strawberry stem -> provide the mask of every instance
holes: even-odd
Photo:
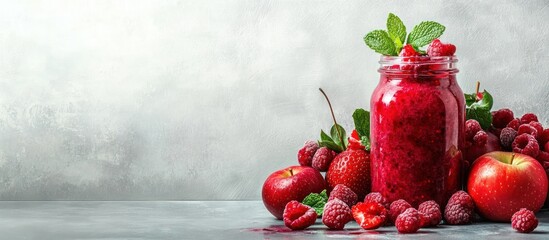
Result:
[[[344,139],[341,133],[340,132],[335,116],[333,110],[332,106],[329,99],[327,95],[323,90],[322,88],[319,88],[320,91],[324,96],[328,103],[333,120],[335,124],[335,126],[338,136],[339,137],[342,144],[343,144],[343,148],[345,149]]]

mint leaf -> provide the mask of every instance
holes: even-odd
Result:
[[[482,94],[483,96],[480,101],[476,101],[476,93],[470,94],[465,94],[466,104],[466,119],[473,119],[477,120],[483,129],[486,130],[491,126],[492,120],[491,110],[493,105],[493,97],[485,89]]]
[[[333,139],[323,131],[321,129],[320,140],[318,143],[320,147],[326,147],[338,153],[344,151],[345,149],[344,145],[339,143],[339,139],[336,143],[336,140]]]
[[[328,199],[328,198],[327,194],[325,189],[320,193],[311,193],[303,199],[302,203],[313,208],[314,208],[318,215],[320,217],[323,213],[324,205],[325,205]]]
[[[368,46],[375,51],[381,54],[391,56],[396,56],[397,54],[394,43],[386,31],[382,30],[376,30],[369,32],[364,38],[364,40],[367,46]]]
[[[370,113],[367,111],[363,109],[356,109],[353,114],[352,116],[354,121],[355,127],[356,130],[360,137],[361,136],[365,136],[369,138],[370,136]]]
[[[332,127],[330,132],[331,136],[335,143],[343,147],[343,149],[345,149],[347,145],[347,141],[346,133],[343,127],[338,124],[337,126],[334,124]],[[338,131],[336,129],[336,126],[339,130],[339,134],[342,136],[338,135]],[[343,142],[340,141],[343,139]]]
[[[445,30],[444,26],[436,22],[432,21],[425,21],[415,26],[408,36],[407,43],[411,44],[413,47],[418,48],[423,47],[442,35]]]
[[[401,48],[406,38],[406,28],[400,18],[392,13],[389,13],[389,15],[387,21],[387,28],[389,36],[393,41],[394,42],[397,49],[397,52],[399,52],[398,49]]]

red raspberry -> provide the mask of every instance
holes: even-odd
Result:
[[[430,200],[422,203],[419,205],[418,210],[420,217],[420,226],[423,227],[435,226],[439,224],[442,219],[442,214],[440,208],[440,206],[434,201]]]
[[[529,123],[530,126],[536,129],[537,133],[537,137],[539,137],[543,131],[543,127],[541,123],[532,121],[532,122]]]
[[[536,158],[540,163],[549,162],[549,152],[544,151],[540,151],[537,157]]]
[[[546,129],[538,133],[538,143],[541,145],[539,146],[544,146],[548,141],[549,143],[549,129]],[[545,151],[549,150],[544,148]]]
[[[497,136],[500,136],[502,129],[500,128],[494,128],[493,126],[489,128],[489,133],[490,131],[493,135]]]
[[[482,130],[481,126],[480,126],[479,122],[473,119],[470,119],[466,121],[465,126],[465,136],[467,141],[473,142],[473,139],[477,132]]]
[[[391,203],[390,206],[389,215],[390,219],[393,223],[396,221],[397,217],[407,209],[412,207],[408,202],[402,199],[400,199]]]
[[[529,233],[533,231],[538,225],[538,220],[535,215],[534,212],[529,210],[525,208],[521,208],[520,210],[513,214],[511,219],[512,225],[513,228],[519,232],[524,233]]]
[[[473,143],[478,146],[482,146],[486,145],[488,138],[488,136],[486,132],[484,131],[478,131],[473,138]]]
[[[538,133],[536,129],[529,124],[521,124],[518,129],[518,133],[516,134],[520,135],[524,133],[530,134],[531,135],[535,138],[537,138]]]
[[[387,199],[380,194],[382,193],[376,192],[372,192],[368,194],[367,194],[364,199],[364,203],[376,202],[381,204],[387,209],[391,208],[390,207],[390,205]]]
[[[344,202],[350,207],[351,207],[356,204],[358,200],[358,196],[349,188],[343,184],[339,184],[334,187],[334,188],[330,193],[330,195],[328,201],[330,201],[337,198],[338,199]]]
[[[538,122],[538,118],[535,114],[531,113],[528,113],[524,114],[521,118],[521,120],[520,118],[522,124],[527,124],[531,122],[532,121]]]
[[[456,47],[452,44],[448,43],[446,44],[442,43],[439,39],[434,39],[430,44],[427,49],[427,54],[432,57],[435,56],[453,56],[456,50]]]
[[[317,142],[313,141],[307,141],[302,148],[298,151],[298,156],[297,154],[299,164],[302,166],[309,166],[309,168],[312,164],[312,160],[315,153],[318,149],[319,147]]]
[[[539,146],[537,141],[532,135],[525,133],[522,134],[517,136],[512,144],[512,146],[513,152],[525,154],[531,156],[535,158],[539,153]]]
[[[474,203],[472,198],[464,191],[458,191],[452,195],[447,204],[445,209],[444,216],[445,219],[448,224],[454,225],[469,224],[472,220],[474,216]]]
[[[352,211],[353,217],[356,221],[362,228],[367,230],[376,229],[384,225],[387,219],[387,214],[388,216],[387,210],[384,206],[379,203],[375,202],[369,202],[367,203],[358,203],[352,207]]]
[[[322,221],[328,228],[336,230],[340,230],[344,228],[345,224],[346,224],[353,219],[352,215],[351,210],[347,204],[339,199],[336,198],[326,203],[322,217]]]
[[[516,118],[518,119],[514,119],[506,125],[508,126],[506,127],[509,127],[515,130],[516,132],[518,129],[518,128],[521,124],[521,123],[520,119]]]
[[[508,124],[510,122],[514,119],[514,114],[511,110],[507,108],[504,108],[499,110],[492,112],[492,125],[496,128],[505,128]]]
[[[334,158],[337,154],[336,152],[332,150],[325,147],[320,147],[315,153],[312,159],[312,167],[322,172],[324,172],[328,170],[330,164]]]
[[[549,142],[545,143],[545,144],[543,148],[545,151],[549,151]]]
[[[413,208],[408,208],[402,213],[398,216],[395,222],[395,225],[399,233],[414,233],[418,231],[420,227],[420,219],[419,214],[417,210]]]
[[[500,142],[504,149],[511,150],[512,148],[512,144],[515,139],[515,138],[517,135],[517,131],[509,127],[507,127],[503,129],[500,135]]]
[[[284,224],[289,228],[293,230],[299,230],[304,229],[314,224],[316,220],[317,216],[316,211],[312,208],[297,201],[294,200],[287,203],[284,210],[283,214]]]
[[[419,56],[419,53],[415,51],[415,50],[412,45],[408,44],[406,44],[402,49],[399,55],[401,57],[408,57]]]

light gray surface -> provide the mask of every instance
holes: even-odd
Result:
[[[363,1],[293,1],[221,0],[217,1],[77,0],[47,1],[20,0],[0,2],[0,200],[91,199],[157,199],[260,199],[260,188],[267,175],[274,171],[296,163],[296,151],[306,140],[318,138],[319,129],[331,127],[331,119],[325,102],[317,89],[322,86],[330,96],[339,120],[347,129],[352,128],[351,114],[356,107],[368,108],[370,95],[378,81],[377,65],[378,55],[366,47],[362,39],[368,31],[384,27],[387,14],[392,11],[401,17],[409,29],[422,20],[435,20],[448,27],[442,40],[455,43],[460,61],[458,79],[465,92],[473,92],[477,80],[495,96],[495,108],[510,107],[520,114],[528,111],[537,112],[545,126],[549,123],[549,64],[549,23],[549,2],[543,0],[531,1]]]
[[[329,231],[317,218],[317,223],[306,230],[293,232],[286,228],[282,221],[276,220],[269,214],[260,201],[159,202],[155,201],[145,202],[104,202],[90,201],[72,202],[68,201],[56,202],[33,201],[35,202],[0,202],[0,232],[3,239],[127,239],[293,239],[332,239],[336,238],[353,239],[515,239],[547,239],[549,235],[549,211],[538,213],[540,224],[532,234],[520,234],[515,232],[508,223],[479,223],[463,226],[444,226],[422,229],[416,234],[398,234],[395,227],[387,226],[374,231],[364,231],[354,222],[348,223],[344,231]]]

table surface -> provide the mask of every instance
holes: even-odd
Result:
[[[537,214],[540,224],[534,232],[529,234],[521,234],[514,231],[509,223],[493,223],[485,222],[462,226],[450,226],[444,225],[434,228],[425,228],[414,234],[398,234],[393,226],[382,227],[376,231],[364,231],[354,222],[347,223],[345,231],[329,231],[318,219],[315,225],[303,231],[291,231],[284,226],[283,222],[273,218],[264,207],[261,201],[2,201],[0,205],[0,235],[2,239],[339,239],[497,239],[549,239],[549,213],[546,209]]]

